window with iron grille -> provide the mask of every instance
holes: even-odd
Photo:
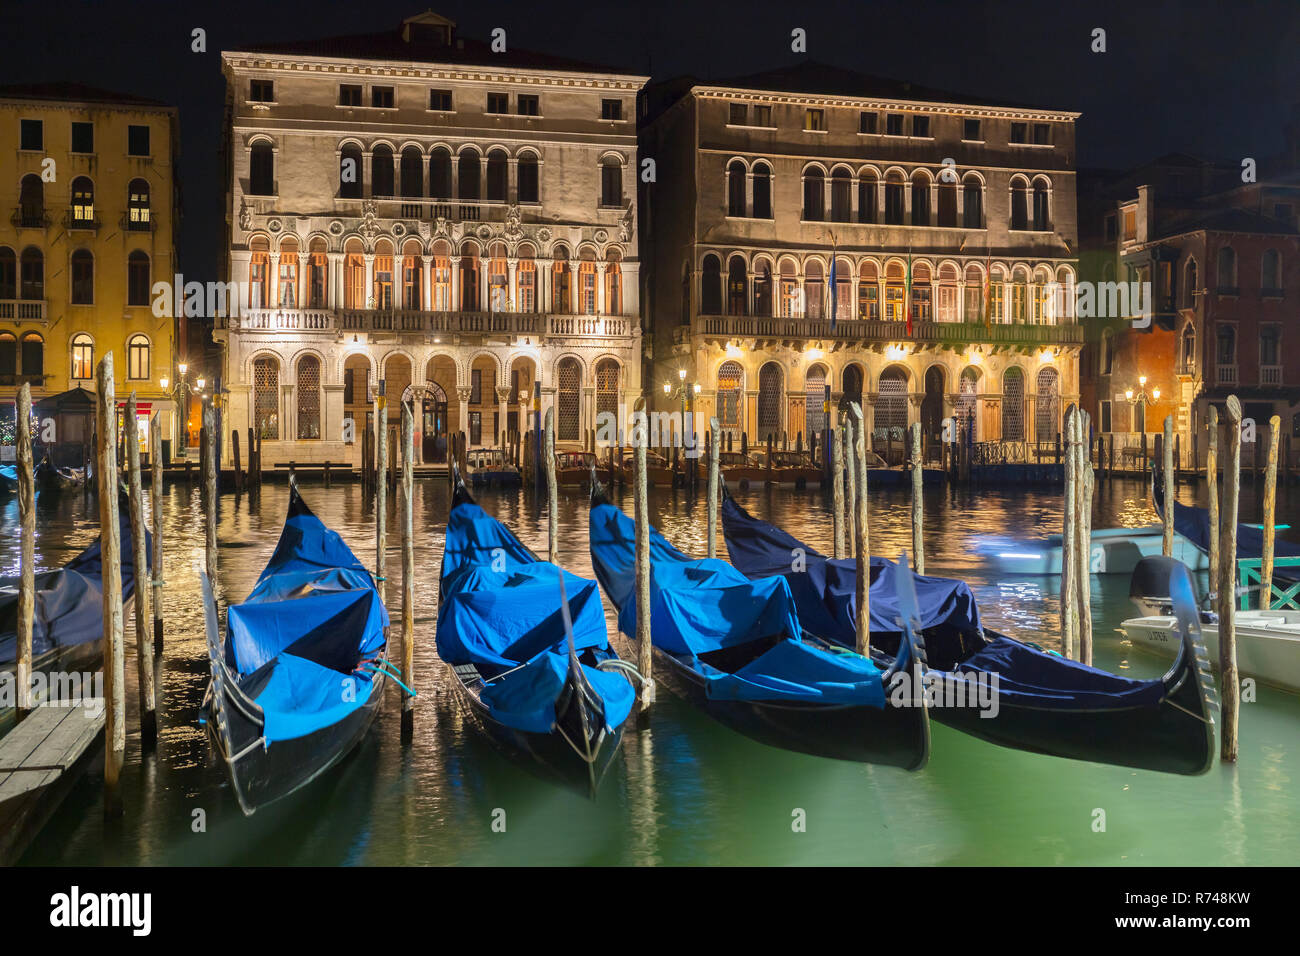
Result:
[[[815,435],[820,436],[826,426],[826,415],[824,410],[826,375],[826,369],[819,365],[809,370],[805,380],[806,385],[805,412],[806,428],[805,443]]]
[[[717,379],[717,407],[720,426],[735,428],[741,425],[741,412],[743,373],[742,367],[738,362],[728,361],[719,368]]]
[[[1020,368],[1012,367],[1004,374],[1002,409],[1002,439],[1006,441],[1025,441],[1024,426],[1024,377]]]
[[[313,356],[305,356],[298,362],[296,392],[298,416],[297,438],[301,440],[312,440],[320,438],[320,364],[318,359]]]
[[[560,361],[557,370],[557,392],[556,401],[557,411],[556,438],[560,441],[578,441],[580,437],[580,369],[576,359],[567,358]]]
[[[758,438],[765,441],[770,434],[779,439],[781,430],[782,377],[780,368],[774,363],[769,362],[762,367],[759,374],[758,417]]]
[[[1037,375],[1037,398],[1035,411],[1036,417],[1035,428],[1037,441],[1054,440],[1058,430],[1059,410],[1059,375],[1056,369],[1051,367],[1043,367]]]
[[[255,427],[260,438],[275,440],[279,439],[278,411],[279,407],[279,366],[275,359],[268,357],[257,359],[254,364],[254,407]]]
[[[908,402],[906,377],[898,368],[884,370],[879,381],[879,396],[875,411],[875,428],[906,429],[908,416],[907,407]]]
[[[606,414],[617,416],[618,402],[619,366],[613,359],[605,358],[597,364],[595,372],[596,384],[596,409],[597,415]]]
[[[972,368],[967,367],[962,373],[959,384],[959,398],[957,403],[956,412],[960,434],[965,438],[971,441],[975,441],[975,434],[978,373]]]

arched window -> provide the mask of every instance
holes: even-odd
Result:
[[[860,174],[858,189],[859,222],[866,223],[873,223],[877,221],[877,195],[878,187],[876,174],[869,169]]]
[[[260,236],[254,238],[250,244],[249,281],[249,306],[253,308],[265,308],[269,300],[269,245],[266,239]]]
[[[851,217],[851,178],[848,170],[841,167],[834,170],[831,183],[831,219],[835,222],[849,222]]]
[[[615,250],[609,250],[606,257],[605,276],[605,314],[612,315],[623,315],[622,298],[622,282],[620,262],[620,254]]]
[[[1221,368],[1235,367],[1236,363],[1236,333],[1235,326],[1228,324],[1219,324],[1216,333],[1216,365]],[[1221,376],[1220,381],[1224,381]]]
[[[89,335],[85,333],[79,333],[72,339],[71,350],[71,378],[75,380],[91,380],[94,376],[94,350],[93,343]]]
[[[556,371],[556,441],[579,441],[581,432],[580,402],[581,386],[581,369],[577,359],[565,356],[558,364]]]
[[[926,172],[918,170],[912,176],[912,212],[911,221],[913,226],[930,226],[931,215],[930,202],[930,178]]]
[[[7,331],[0,331],[0,376],[15,376],[18,372],[17,360],[18,356],[18,345],[16,336],[12,333]]]
[[[963,184],[963,219],[962,224],[964,228],[983,228],[983,187],[978,177],[969,174]]]
[[[779,302],[780,316],[786,318],[803,317],[803,298],[799,285],[795,265],[793,261],[787,258],[781,260],[779,280]]]
[[[619,372],[618,362],[611,358],[604,358],[597,363],[595,369],[596,395],[596,415],[607,415],[616,417],[618,412]]]
[[[911,280],[911,300],[910,305],[913,320],[924,322],[934,319],[932,292],[932,274],[929,264],[921,262],[913,264]]]
[[[1027,230],[1029,221],[1028,216],[1028,183],[1021,177],[1016,177],[1011,180],[1011,219],[1010,228],[1014,230]]]
[[[814,260],[806,263],[804,269],[803,296],[804,316],[811,319],[821,319],[825,314],[824,309],[825,283],[821,264]]]
[[[878,397],[875,408],[875,427],[891,429],[889,438],[899,438],[908,425],[908,389],[906,373],[900,367],[892,366],[881,373],[878,385]],[[899,428],[898,434],[892,431]]]
[[[78,249],[71,255],[71,303],[75,305],[92,305],[94,300],[94,258],[92,253],[85,249]]]
[[[23,335],[21,344],[22,360],[22,375],[34,377],[44,375],[44,345],[43,338],[38,333],[30,332]]]
[[[43,256],[41,250],[28,246],[21,255],[21,298],[25,300],[41,300],[45,298],[44,289],[44,279]]]
[[[274,160],[274,151],[271,143],[260,141],[251,146],[249,161],[249,187],[248,191],[250,195],[267,196],[275,195]]]
[[[937,186],[938,196],[937,225],[941,227],[955,227],[957,223],[957,184],[955,178],[947,178],[940,175]]]
[[[375,246],[375,254],[373,258],[373,283],[371,291],[373,308],[386,311],[393,308],[395,283],[393,245],[389,239],[380,239]]]
[[[1026,322],[1027,306],[1028,274],[1024,266],[1017,266],[1013,273],[1011,318],[1013,322]]]
[[[19,211],[19,226],[27,228],[42,228],[45,224],[45,210],[43,198],[43,184],[41,178],[34,174],[27,174],[22,178],[20,186]]]
[[[128,378],[134,380],[146,380],[150,378],[151,368],[150,344],[146,336],[139,334],[130,337],[127,347],[128,357]]]
[[[1184,268],[1184,277],[1182,301],[1182,309],[1195,309],[1195,298],[1198,288],[1198,266],[1195,258],[1188,258]]]
[[[1234,295],[1237,288],[1237,262],[1235,252],[1230,246],[1225,246],[1219,249],[1217,256],[1217,287],[1220,293],[1227,292]]]
[[[974,323],[982,322],[984,318],[984,276],[979,266],[972,263],[967,265],[965,272],[963,299],[963,322]]]
[[[857,313],[860,320],[879,320],[880,316],[879,291],[880,293],[878,264],[871,260],[864,260],[859,267],[858,300],[858,306]]]
[[[432,310],[446,313],[454,308],[451,296],[451,271],[450,250],[444,242],[435,244],[434,253],[431,264],[432,274]]]
[[[590,258],[591,253],[585,253],[579,267],[578,279],[579,307],[580,314],[593,315],[597,314],[597,269],[595,261]]]
[[[148,182],[142,178],[132,179],[128,187],[128,212],[127,229],[133,231],[148,231],[151,227],[150,189]]]
[[[861,406],[864,383],[864,375],[862,367],[857,363],[850,363],[844,367],[842,379],[842,401],[846,403],[857,403]]]
[[[621,207],[623,203],[623,170],[622,165],[616,158],[610,157],[603,160],[601,164],[601,205],[605,207]]]
[[[767,259],[761,259],[756,262],[753,284],[753,314],[759,316],[773,316],[773,294],[772,290],[773,280],[771,265]]]
[[[297,406],[297,439],[302,440],[317,440],[321,438],[320,361],[316,356],[306,355],[298,360],[295,395]]]
[[[1037,377],[1037,395],[1035,409],[1035,437],[1038,442],[1054,440],[1060,428],[1059,374],[1054,366],[1046,365],[1039,370]]]
[[[480,310],[479,299],[479,275],[478,248],[471,244],[461,249],[459,260],[460,301],[458,306],[461,311],[476,312]]]
[[[325,242],[320,236],[311,240],[308,259],[309,263],[309,294],[308,303],[311,308],[325,308],[327,301],[328,256]]]
[[[904,221],[904,212],[905,208],[904,195],[905,184],[901,171],[893,170],[886,175],[885,192],[885,224],[902,225]]]
[[[938,302],[937,314],[938,320],[944,322],[955,322],[959,320],[958,307],[958,273],[955,265],[950,262],[944,262],[940,267],[938,275],[937,304]]]
[[[470,148],[460,153],[457,160],[458,188],[458,199],[474,201],[480,199],[481,164],[479,154]]]
[[[507,172],[508,167],[506,153],[500,149],[494,149],[489,152],[487,160],[487,187],[486,196],[487,200],[495,202],[505,202],[507,198],[508,177]]]
[[[733,160],[729,165],[727,171],[728,216],[744,217],[746,213],[746,172],[744,164],[739,160]]]
[[[17,258],[12,248],[0,246],[0,300],[13,300],[18,298],[17,291]]]
[[[537,311],[536,265],[531,247],[525,247],[520,250],[516,268],[516,284],[518,311],[526,313],[533,313]]]
[[[757,438],[763,442],[770,436],[779,441],[781,433],[783,396],[782,391],[782,374],[780,366],[774,362],[767,362],[761,368],[759,374],[759,392],[757,402]]]
[[[773,215],[771,199],[771,168],[765,163],[759,162],[754,164],[752,172],[753,207],[752,214],[753,218],[762,219],[771,219]]]
[[[361,148],[355,144],[351,143],[343,146],[340,153],[339,194],[341,198],[359,199],[363,197],[364,160]]]
[[[540,201],[539,176],[539,166],[537,156],[532,153],[524,153],[519,157],[517,165],[517,195],[519,203],[534,203]]]
[[[979,370],[968,365],[962,372],[959,381],[959,397],[955,409],[959,433],[963,439],[972,442],[976,440],[976,413]]]
[[[506,256],[506,249],[503,243],[493,243],[490,253],[488,278],[489,284],[489,309],[493,312],[510,312],[508,263]]]
[[[285,237],[281,242],[278,264],[277,289],[277,304],[280,309],[295,309],[297,305],[297,294],[299,273],[298,252],[299,247],[297,239],[293,237]]]
[[[1272,249],[1268,249],[1263,252],[1261,270],[1261,290],[1264,295],[1281,295],[1281,263],[1279,251]]]
[[[852,265],[847,259],[835,259],[835,274],[830,277],[835,301],[835,313],[837,320],[849,319],[854,318]]]
[[[726,428],[739,428],[741,424],[741,414],[743,391],[743,370],[739,362],[733,361],[726,361],[720,367],[717,374],[717,409],[720,426]]]
[[[431,153],[429,159],[429,192],[432,199],[447,200],[452,198],[452,172],[451,155],[445,147],[437,147]]]
[[[1193,323],[1189,322],[1185,327],[1180,339],[1179,373],[1189,375],[1194,373],[1196,357],[1195,331]]]
[[[803,205],[802,220],[807,221],[820,221],[824,219],[825,211],[824,184],[824,175],[821,169],[815,167],[806,170],[803,179]]]
[[[278,361],[272,357],[263,357],[255,360],[253,369],[254,389],[254,426],[260,439],[279,440],[279,424],[278,415],[280,395]]]
[[[1033,230],[1038,231],[1050,231],[1050,222],[1049,193],[1048,184],[1040,179],[1035,181],[1033,189]]]
[[[825,366],[817,364],[810,367],[805,374],[805,419],[807,432],[805,436],[806,441],[811,440],[814,435],[820,436],[826,427],[826,415],[824,409],[826,398],[825,390],[827,375]]]
[[[401,304],[403,309],[412,311],[422,309],[423,274],[423,263],[421,246],[418,240],[412,239],[404,245],[401,270]]]
[[[701,284],[701,314],[716,315],[722,312],[721,270],[720,261],[716,255],[710,254],[704,257]]]
[[[727,297],[727,315],[745,315],[748,302],[748,286],[745,262],[742,256],[736,255],[730,258],[728,264]]]
[[[406,146],[401,153],[400,170],[401,197],[415,199],[423,198],[424,188],[423,180],[424,172],[423,156],[419,148],[414,146]]]
[[[72,227],[81,226],[87,226],[93,223],[95,218],[94,203],[94,187],[92,182],[88,177],[80,176],[73,180],[71,188],[71,223]]]
[[[551,288],[552,311],[561,314],[569,314],[571,310],[571,292],[570,288],[571,276],[567,251],[563,246],[557,246],[552,253],[553,258]]]
[[[991,269],[991,274],[989,282],[989,313],[991,322],[1006,323],[1007,319],[1005,300],[1006,277],[1005,270],[1001,265],[994,265]]]
[[[371,161],[371,195],[375,197],[392,197],[396,195],[393,151],[389,146],[382,144],[373,147]]]
[[[1012,366],[1005,371],[1003,380],[1002,421],[1002,439],[1006,441],[1025,441],[1024,418],[1024,374],[1018,366]]]

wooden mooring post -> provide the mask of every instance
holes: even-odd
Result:
[[[1262,516],[1263,538],[1261,560],[1261,587],[1259,608],[1270,609],[1276,533],[1276,496],[1280,431],[1281,421],[1279,416],[1275,415],[1270,418],[1269,428],[1270,436],[1264,483]]]
[[[543,455],[543,465],[546,475],[547,499],[547,523],[548,561],[558,565],[558,485],[556,471],[554,415],[554,406],[547,408],[545,415]]]
[[[1077,637],[1079,632],[1078,593],[1075,581],[1077,554],[1077,540],[1075,502],[1077,491],[1077,456],[1072,453],[1072,445],[1076,431],[1078,408],[1071,407],[1065,414],[1065,439],[1066,443],[1062,537],[1062,559],[1060,609],[1062,633],[1062,654],[1068,659],[1076,659]]]
[[[386,595],[387,476],[388,464],[388,451],[385,397],[381,395],[375,399],[375,413],[376,459],[375,470],[376,480],[375,484],[376,544],[376,580],[382,600]]]
[[[834,559],[843,559],[845,555],[845,478],[844,459],[840,429],[833,426],[827,429],[826,439],[831,468],[833,553]]]
[[[1172,557],[1174,541],[1174,464],[1173,441],[1173,416],[1167,416],[1163,424],[1162,448],[1163,456],[1161,472],[1163,477],[1163,512],[1162,555]]]
[[[911,425],[912,452],[911,473],[912,498],[911,509],[913,564],[916,574],[925,575],[925,559],[923,535],[923,502],[922,425],[919,421]]]
[[[129,396],[125,409],[124,428],[127,459],[130,519],[135,586],[133,592],[136,637],[137,671],[141,740],[144,747],[152,747],[157,739],[156,697],[154,683],[153,641],[150,632],[151,615],[149,609],[151,589],[145,586],[149,565],[137,417],[137,398],[134,390]]]
[[[218,463],[216,459],[216,433],[215,410],[210,401],[205,401],[203,407],[204,437],[204,480],[205,498],[204,505],[206,518],[205,553],[207,574],[215,590],[218,579],[217,512],[218,508]]]
[[[652,648],[651,625],[647,455],[648,430],[643,421],[639,440],[633,441],[635,466],[634,493],[635,537],[635,574],[637,621],[636,625],[637,667],[642,677],[640,711],[646,711],[653,701],[653,684],[649,683],[652,671]],[[646,399],[642,396],[635,399],[634,415],[645,417]]]
[[[116,405],[114,385],[113,355],[108,351],[99,364],[97,370],[97,467],[101,539],[102,602],[105,714],[105,815],[111,817],[122,815],[120,776],[124,760],[126,730],[122,586],[116,445]]]
[[[1238,731],[1240,700],[1240,687],[1236,648],[1235,618],[1236,612],[1237,532],[1241,463],[1241,429],[1242,409],[1238,396],[1230,395],[1226,402],[1226,437],[1227,441],[1220,537],[1219,576],[1219,618],[1218,627],[1223,725],[1221,735],[1221,760],[1235,762],[1238,755]]]
[[[707,558],[716,558],[717,550],[717,531],[719,500],[721,492],[720,457],[720,424],[717,417],[710,417],[708,477],[707,530]]]
[[[231,434],[231,447],[233,459],[235,489],[237,494],[242,494],[244,490],[244,477],[242,469],[241,459],[240,438],[238,429],[232,429]]]
[[[845,552],[845,557],[857,554],[856,545],[856,488],[857,484],[856,445],[854,438],[854,422],[852,414],[846,411],[843,417],[843,439],[841,443],[841,453],[843,460],[843,472],[845,476],[844,506]]]
[[[152,515],[152,551],[150,565],[150,580],[152,589],[153,641],[155,657],[162,655],[164,644],[164,619],[162,607],[162,597],[164,588],[163,567],[163,535],[162,528],[163,466],[161,450],[161,413],[155,413],[152,419],[150,430],[151,495],[150,500]]]
[[[1086,411],[1078,410],[1075,417],[1076,439],[1072,444],[1076,457],[1076,491],[1075,512],[1076,544],[1075,578],[1077,590],[1079,661],[1091,667],[1092,659],[1091,565],[1091,535],[1094,476],[1089,450],[1090,416]]]
[[[865,428],[861,406],[855,402],[850,404],[850,417],[853,427],[854,440],[853,469],[857,474],[854,508],[856,573],[855,578],[856,617],[856,651],[865,657],[869,655],[870,629],[869,595],[870,569]]]
[[[17,446],[16,450],[20,524],[20,587],[17,611],[16,685],[16,707],[18,720],[23,720],[32,709],[33,635],[35,606],[35,496],[33,444],[31,430],[31,397],[30,384],[24,381],[19,390],[17,406]]]
[[[402,582],[402,678],[408,687],[414,688],[413,676],[415,629],[414,622],[415,584],[413,518],[414,416],[412,405],[402,401],[401,438],[402,444],[401,489]],[[412,734],[415,698],[406,693],[403,697],[401,722],[403,738],[409,740]]]
[[[1206,474],[1208,490],[1208,522],[1209,526],[1208,557],[1210,572],[1210,586],[1217,594],[1220,542],[1219,514],[1218,439],[1219,425],[1217,408],[1211,404],[1208,414],[1208,433]]]

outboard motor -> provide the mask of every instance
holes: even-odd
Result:
[[[1160,555],[1143,557],[1138,561],[1132,573],[1130,584],[1130,598],[1138,608],[1141,616],[1170,616],[1174,614],[1169,591],[1169,583],[1172,570],[1182,564],[1177,559]],[[1202,623],[1213,622],[1216,618],[1212,613],[1202,610],[1200,614]],[[1197,594],[1198,606],[1204,600]]]

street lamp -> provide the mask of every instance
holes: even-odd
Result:
[[[1146,375],[1139,375],[1139,387],[1137,391],[1130,387],[1125,390],[1125,398],[1135,410],[1139,408],[1143,409],[1143,418],[1141,431],[1145,434],[1145,406],[1157,402],[1161,396],[1159,387],[1153,387],[1148,394],[1146,387],[1147,379]]]
[[[663,383],[663,390],[665,397],[671,399],[675,395],[680,395],[681,409],[681,447],[685,449],[694,447],[694,442],[687,446],[688,422],[688,396],[698,395],[701,390],[699,382],[687,383],[687,371],[684,367],[678,369],[679,386],[674,390],[669,381]],[[693,436],[693,431],[689,433]]]

